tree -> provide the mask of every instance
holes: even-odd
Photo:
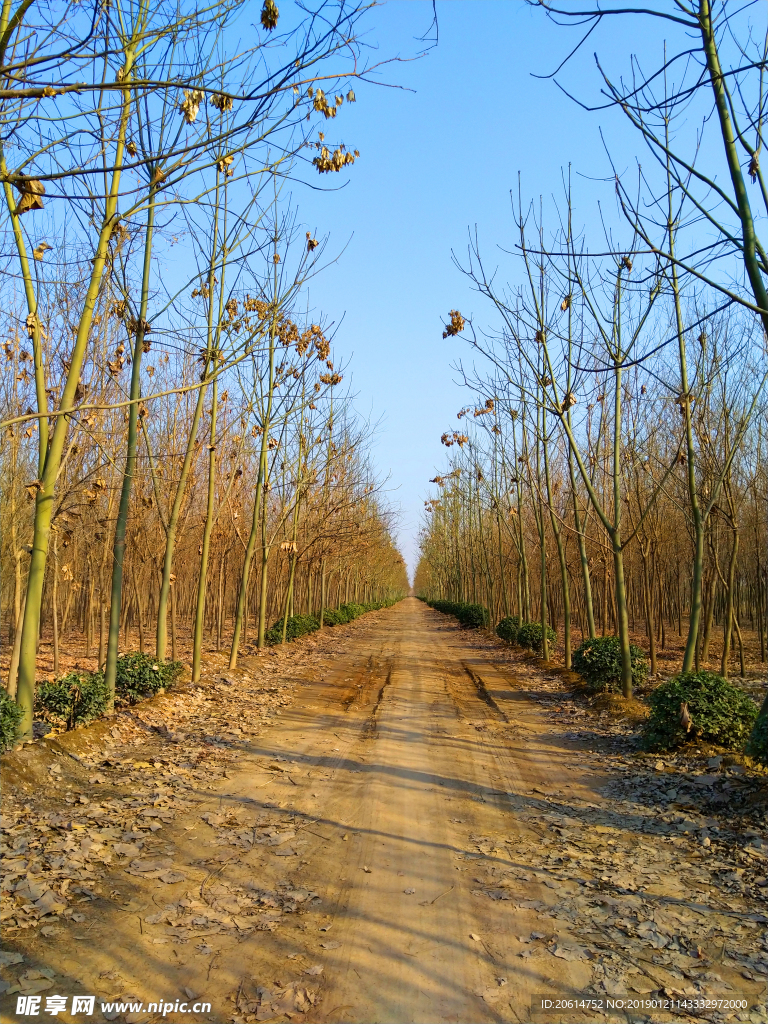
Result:
[[[354,33],[365,6],[321,3],[316,10],[304,7],[300,22],[272,39],[278,15],[262,19],[264,31],[247,51],[221,57],[242,5],[222,1],[211,6],[128,3],[106,7],[96,3],[66,6],[57,21],[50,21],[27,2],[4,4],[0,18],[0,118],[14,146],[0,152],[7,221],[15,249],[13,264],[23,287],[26,310],[23,320],[32,348],[36,409],[21,415],[38,421],[34,532],[19,654],[18,699],[24,711],[20,735],[30,736],[36,659],[49,547],[61,468],[74,433],[82,430],[93,402],[83,402],[91,383],[83,378],[102,319],[96,309],[119,282],[129,293],[116,305],[130,341],[130,356],[113,361],[117,372],[131,365],[131,384],[119,405],[128,409],[127,448],[115,550],[107,677],[113,680],[121,605],[126,526],[143,407],[154,397],[141,391],[141,357],[163,320],[173,321],[173,300],[156,313],[149,310],[160,215],[167,242],[171,218],[189,202],[202,201],[216,189],[212,177],[237,174],[243,184],[255,174],[283,175],[298,160],[317,171],[338,170],[354,161],[355,155],[342,148],[311,161],[300,153],[308,141],[305,117],[333,118],[344,99],[340,94],[331,103],[317,83],[332,86],[370,71],[359,65]],[[57,357],[64,369],[60,391],[51,392],[51,368],[44,360],[54,311],[45,305],[46,283],[72,258],[88,269],[82,304],[70,335],[61,337]],[[129,253],[141,267],[138,305],[129,300],[137,277],[117,251],[143,220],[143,243]],[[40,239],[41,212],[45,208],[45,232],[55,245]]]

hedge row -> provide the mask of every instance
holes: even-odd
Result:
[[[392,606],[400,599],[394,598],[387,600],[362,604],[351,602],[343,605],[336,609],[326,609],[323,614],[323,625],[331,627],[348,623],[368,612]],[[308,615],[288,617],[286,632],[286,641],[289,642],[319,629],[320,625],[319,617]],[[283,619],[281,618],[265,634],[265,642],[271,646],[281,644],[283,632]]]
[[[496,633],[502,639],[511,644],[515,644],[541,654],[543,650],[542,637],[542,628],[540,622],[520,622],[518,615],[501,619],[496,628]],[[547,639],[549,646],[557,643],[557,635],[553,627],[547,626]]]
[[[37,689],[35,704],[35,716],[57,728],[70,729],[86,724],[101,716],[107,708],[109,695],[103,671],[92,673],[74,671],[57,680],[43,683]],[[183,669],[182,662],[159,662],[148,654],[135,653],[121,655],[117,661],[115,703],[116,707],[132,705],[174,684]]]
[[[438,600],[434,601],[425,600],[425,603],[438,612],[456,617],[464,628],[476,628],[487,626],[489,622],[489,612],[483,605]]]

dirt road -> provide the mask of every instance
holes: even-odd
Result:
[[[353,1022],[444,1022],[529,1021],[532,997],[580,995],[593,980],[592,955],[571,931],[567,912],[555,917],[551,908],[577,899],[594,872],[578,866],[578,851],[533,856],[545,843],[541,813],[553,827],[568,809],[595,808],[603,778],[580,763],[578,748],[553,731],[521,682],[500,659],[447,619],[410,598],[387,612],[370,615],[302,667],[294,699],[251,738],[245,685],[224,672],[218,686],[232,685],[232,732],[221,741],[229,751],[225,776],[213,778],[207,791],[186,782],[184,809],[154,833],[133,824],[114,851],[123,858],[108,868],[110,883],[50,940],[32,939],[25,949],[56,974],[55,992],[96,992],[101,998],[143,1001],[144,1007],[109,1011],[115,1019],[135,1021],[162,1019],[146,1009],[150,1001],[205,999],[212,1012],[168,1015],[169,1020]],[[275,663],[271,686],[280,689],[284,662]],[[588,1020],[594,1016],[572,1014],[539,1019]]]

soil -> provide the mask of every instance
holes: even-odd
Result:
[[[768,968],[766,774],[712,751],[692,750],[662,759],[639,752],[635,739],[643,708],[586,699],[569,676],[408,599],[394,607],[243,661],[234,673],[211,654],[200,686],[185,685],[87,729],[35,742],[3,758],[4,812],[2,1019],[14,1021],[18,994],[97,996],[94,1017],[58,1015],[57,1020],[382,1022],[765,1020]],[[646,1007],[622,1013],[606,1007],[608,1000],[742,1000],[743,1006],[668,1013]],[[149,1002],[209,1001],[207,1013],[149,1012]],[[536,1010],[542,998],[590,1000],[588,1008]],[[125,1008],[100,1008],[119,999]]]

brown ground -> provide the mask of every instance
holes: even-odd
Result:
[[[95,994],[100,1000],[208,1000],[212,1012],[160,1015],[128,1010],[58,1020],[392,1022],[684,1020],[692,1017],[571,1010],[531,1017],[533,997],[630,998],[743,997],[749,1009],[720,1019],[765,1021],[766,905],[765,783],[745,769],[630,754],[630,720],[614,726],[610,708],[590,709],[562,676],[545,674],[539,664],[408,599],[395,607],[243,663],[235,674],[213,657],[200,688],[183,688],[81,732],[26,748],[3,759],[7,826],[3,920],[7,947],[24,959],[5,968],[4,1020],[13,1020],[17,993]]]

